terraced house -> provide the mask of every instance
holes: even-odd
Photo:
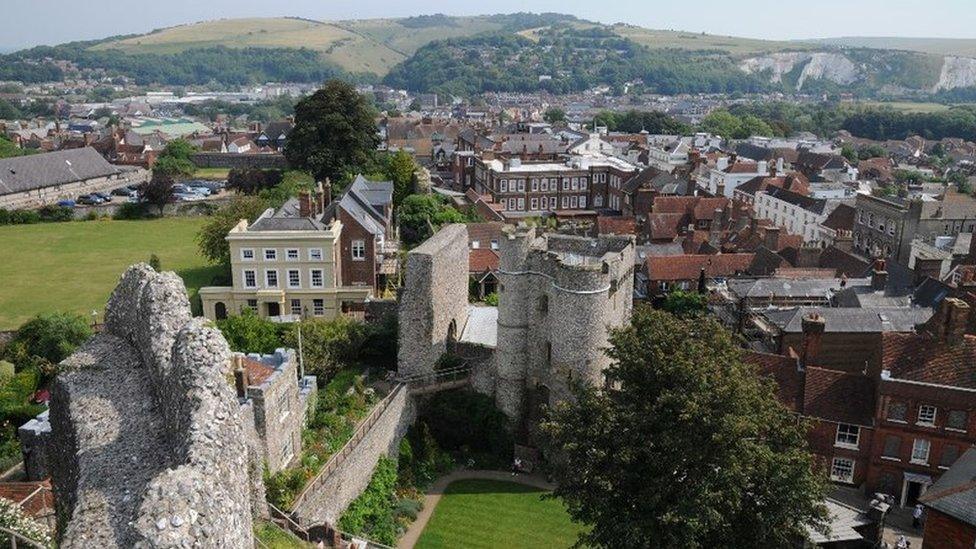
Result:
[[[307,192],[287,202],[279,210],[268,209],[252,224],[242,219],[226,236],[230,246],[233,285],[226,287],[205,287],[200,290],[204,315],[215,321],[250,308],[262,317],[285,322],[304,317],[332,317],[362,311],[364,302],[382,291],[388,278],[396,273],[397,243],[393,235],[392,212],[392,182],[369,182],[359,175],[342,196],[332,202],[330,190],[320,184],[314,196]]]

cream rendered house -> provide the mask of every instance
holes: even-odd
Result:
[[[321,215],[325,203],[321,191],[315,200],[306,195],[289,201],[277,211],[268,209],[252,225],[243,219],[230,231],[226,238],[230,245],[233,285],[229,287],[205,287],[200,290],[204,316],[212,320],[220,320],[249,308],[264,317],[283,322],[293,321],[302,316],[332,318],[366,300],[372,292],[372,287],[341,286],[340,278],[342,258],[337,245],[344,227],[338,219],[323,221]]]

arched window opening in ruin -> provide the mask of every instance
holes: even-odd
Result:
[[[216,320],[223,320],[227,318],[227,312],[226,305],[222,302],[217,302],[214,307],[215,315]]]
[[[447,339],[447,351],[450,353],[456,353],[457,343],[457,325],[456,320],[452,319],[450,323],[448,328]]]

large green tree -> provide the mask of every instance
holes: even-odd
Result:
[[[192,176],[196,170],[196,166],[191,159],[191,155],[196,151],[192,144],[181,138],[172,140],[168,143],[158,157],[153,165],[153,173],[168,176],[175,179],[183,179]]]
[[[227,234],[240,220],[245,219],[252,223],[268,206],[267,202],[259,197],[249,196],[240,196],[235,198],[213,214],[197,235],[197,240],[201,254],[213,263],[226,265],[229,271],[230,261],[229,245],[226,239]]]
[[[554,406],[543,426],[555,459],[556,495],[565,502],[574,520],[592,526],[581,536],[584,544],[597,547],[785,547],[805,534],[805,526],[822,521],[826,482],[806,447],[803,425],[776,399],[771,384],[760,379],[752,366],[745,364],[729,333],[714,320],[698,317],[683,318],[642,307],[636,310],[630,326],[611,332],[608,354],[612,360],[605,389],[576,387],[576,402]]]
[[[468,216],[449,205],[446,198],[440,195],[432,194],[414,194],[406,197],[397,208],[397,218],[400,224],[402,238],[408,245],[415,245],[429,238],[440,226],[451,223],[463,223],[469,221]]]
[[[379,143],[373,109],[368,101],[349,83],[338,80],[329,80],[323,88],[300,101],[295,108],[295,126],[291,132],[285,150],[285,156],[292,167],[310,171],[319,181],[328,178],[337,182],[346,172],[353,172],[370,161]]]
[[[407,196],[413,192],[414,182],[414,173],[417,167],[413,157],[405,151],[400,150],[389,157],[387,161],[386,172],[387,177],[392,181],[394,186],[393,199],[395,205],[399,205]]]
[[[68,357],[74,350],[91,336],[92,331],[85,318],[72,313],[46,313],[37,316],[22,325],[4,351],[4,358],[21,366],[32,356],[40,357],[55,364]]]

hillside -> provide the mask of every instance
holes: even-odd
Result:
[[[323,61],[354,73],[366,72],[383,76],[394,66],[413,54],[421,47],[433,40],[472,36],[488,32],[514,32],[555,22],[573,20],[571,16],[551,14],[515,14],[461,17],[432,15],[398,19],[377,19],[325,22],[294,18],[255,18],[208,21],[161,29],[148,34],[103,42],[91,47],[92,51],[120,51],[132,54],[174,54],[193,49],[213,47],[242,48],[307,48],[319,53]]]
[[[314,82],[337,76],[364,82],[385,81],[388,85],[419,91],[470,94],[488,91],[523,91],[576,92],[607,84],[619,91],[637,82],[639,89],[659,93],[743,93],[758,92],[851,93],[870,98],[917,98],[937,94],[959,101],[976,98],[976,40],[853,38],[818,41],[775,41],[644,28],[627,24],[603,25],[560,13],[465,16],[428,15],[398,19],[376,19],[326,22],[295,18],[224,19],[170,27],[145,34],[31,49],[0,56],[0,80],[19,80],[30,83],[80,76],[126,75],[141,84],[196,85],[212,83],[239,85],[275,81]],[[75,68],[68,72],[49,59],[70,61]]]

